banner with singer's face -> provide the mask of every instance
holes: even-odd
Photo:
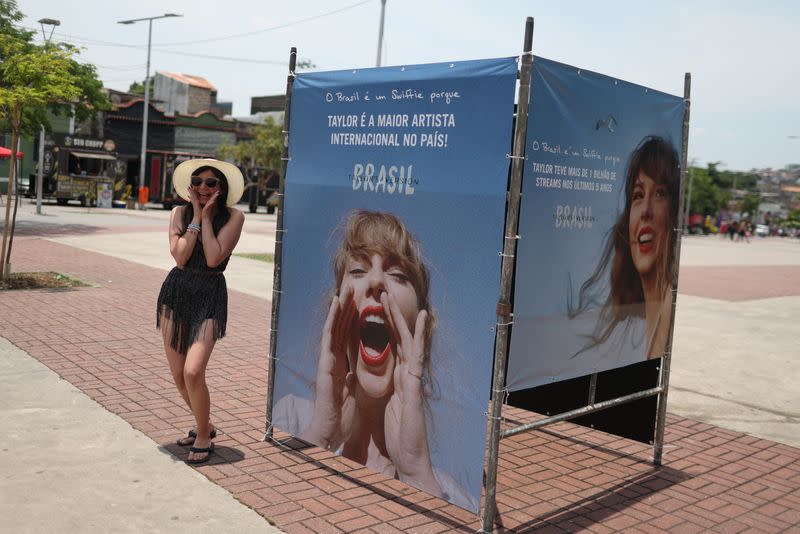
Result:
[[[490,386],[504,216],[517,68],[515,58],[302,74],[293,83],[284,218],[281,302],[278,333],[273,422],[274,426],[475,512],[479,509],[485,444],[486,412]]]
[[[676,234],[678,223],[680,180],[679,157],[685,103],[682,98],[575,67],[536,57],[533,64],[516,267],[513,327],[510,346],[507,385],[512,392],[661,357],[665,350],[671,321]]]

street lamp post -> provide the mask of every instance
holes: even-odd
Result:
[[[139,174],[139,189],[145,188],[145,176],[147,137],[149,114],[149,92],[150,80],[149,76],[152,32],[152,21],[158,19],[173,17],[183,17],[179,14],[167,13],[164,15],[119,21],[118,23],[127,25],[142,21],[148,21],[148,35],[147,56],[146,75],[144,87],[144,102],[140,165]],[[137,200],[138,209],[144,209],[146,204],[146,199],[143,204]]]
[[[43,184],[45,131],[44,126],[41,126],[39,140],[38,163],[36,182],[36,215],[42,215]],[[54,31],[55,27],[60,25],[60,21],[55,19],[43,18],[38,21],[41,26],[46,50]],[[51,26],[49,37],[45,31],[45,25]]]
[[[378,44],[376,66],[379,67],[381,66],[381,61],[383,40],[385,12],[386,0],[381,0],[381,10],[379,31]]]

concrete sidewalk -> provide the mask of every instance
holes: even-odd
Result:
[[[800,449],[671,414],[668,418],[664,467],[651,466],[651,447],[566,423],[502,440],[498,481],[498,531],[595,531],[682,532],[797,531],[800,524]],[[193,469],[177,461],[168,463],[185,472],[199,472],[287,532],[473,532],[481,526],[475,515],[315,447],[294,451],[263,441],[269,300],[231,288],[229,336],[218,344],[208,370],[215,421],[224,433],[217,439],[218,452],[209,463]],[[191,425],[191,418],[173,388],[154,326],[154,301],[165,270],[82,248],[79,239],[66,244],[57,228],[44,229],[34,221],[27,236],[14,241],[15,270],[58,270],[91,283],[93,287],[67,291],[21,291],[0,293],[0,315],[7,319],[9,341],[51,369],[83,393],[154,441],[149,455],[164,458],[163,449],[180,461],[186,453],[170,444]],[[93,236],[115,234],[117,248],[127,247],[126,235],[150,234],[165,248],[164,222],[137,217],[143,222],[117,221],[110,215],[110,222],[85,231],[86,246],[96,246]],[[91,485],[93,480],[120,480],[112,464],[98,464],[91,477],[74,485]],[[70,461],[55,452],[46,459],[30,459],[38,472]],[[506,409],[503,416],[516,423],[529,421],[534,415],[515,409]],[[35,503],[20,503],[12,512],[22,517],[33,512]],[[258,224],[270,225],[254,219],[256,239],[268,239],[269,231],[259,231]],[[87,437],[77,437],[71,443],[76,452]],[[15,489],[14,482],[4,482],[3,494]],[[772,382],[779,384],[784,369],[777,369]],[[230,270],[242,267],[238,257],[231,261]],[[73,527],[65,519],[61,524],[66,531]],[[718,300],[692,294],[693,299]],[[45,435],[50,429],[46,426],[38,427]]]
[[[4,434],[0,456],[0,513],[5,532],[190,532],[280,532],[254,511],[237,501],[226,491],[185,465],[169,451],[165,450],[119,417],[112,414],[46,367],[4,339],[0,338],[0,426]]]

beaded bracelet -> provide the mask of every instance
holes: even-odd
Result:
[[[200,233],[201,231],[201,225],[199,224],[193,223],[189,223],[187,227],[187,231],[190,231]]]

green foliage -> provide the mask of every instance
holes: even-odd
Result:
[[[135,82],[131,83],[129,87],[128,92],[135,95],[144,96],[144,86],[146,79],[141,82]],[[149,89],[149,94],[151,101],[154,97],[154,85],[153,80],[150,80]]]
[[[722,171],[717,168],[722,162],[712,162],[707,164],[707,168],[697,167],[689,167],[689,173],[692,178],[692,195],[690,201],[690,210],[692,214],[715,215],[719,210],[727,205],[733,197],[733,190],[744,190],[752,192],[741,202],[740,212],[747,212],[754,216],[756,212],[760,201],[757,191],[757,185],[758,177],[751,173],[732,171]]]
[[[789,212],[786,220],[788,221],[800,223],[800,209],[796,209]]]
[[[65,43],[46,46],[36,46],[32,40],[34,32],[19,30],[14,25],[24,18],[13,0],[0,0],[0,127],[29,135],[37,133],[42,126],[51,129],[46,113],[73,115],[80,121],[90,118],[99,110],[110,109],[110,104],[102,89],[102,83],[98,78],[94,65],[81,63],[76,60],[79,50],[72,45]]]
[[[738,190],[757,191],[758,176],[752,173],[736,171],[724,171],[717,169],[723,162],[711,162],[707,164],[707,172],[711,178],[714,185],[721,190],[737,189]]]
[[[24,18],[24,14],[20,12],[17,8],[15,0],[0,0],[0,34],[10,36],[24,42],[30,42],[34,33],[33,31],[26,30],[17,28],[15,25],[21,22]],[[0,51],[0,63],[2,63],[4,57]]]
[[[715,215],[722,205],[723,199],[718,187],[713,183],[713,179],[708,169],[704,169],[699,167],[691,167],[689,171],[692,182],[692,195],[690,201],[690,214]]]
[[[252,129],[253,139],[233,145],[223,145],[217,148],[217,154],[220,159],[233,159],[238,163],[246,167],[257,167],[276,170],[280,168],[281,157],[283,149],[283,140],[282,125],[276,123],[272,117],[268,117],[264,124],[257,125]]]
[[[751,218],[755,216],[758,210],[758,207],[760,203],[760,198],[758,194],[749,194],[744,197],[740,203],[739,210],[742,214],[748,214]]]
[[[78,98],[72,101],[72,111],[75,117],[79,121],[84,121],[95,116],[98,111],[111,109],[111,104],[103,90],[103,83],[99,78],[95,65],[87,63],[80,63],[73,58],[70,59],[70,72],[75,77],[77,86],[80,90],[80,94]],[[67,47],[77,54],[77,49],[69,45],[61,43],[61,47]],[[71,109],[68,107],[61,109]]]
[[[23,110],[42,110],[49,105],[61,102],[69,102],[82,96],[78,80],[73,72],[71,52],[58,48],[45,49],[20,40],[10,35],[0,35],[0,50],[5,59],[0,67],[0,115],[16,132],[20,130]]]
[[[723,189],[732,189],[752,191],[756,191],[757,189],[758,176],[754,174],[750,173],[735,171],[723,171],[719,173],[719,178],[715,185]]]
[[[15,25],[24,18],[13,0],[0,0],[0,78],[0,128],[11,130],[11,147],[15,148],[21,133],[31,134],[49,125],[46,114],[47,109],[63,109],[69,114],[87,118],[101,108],[108,105],[107,99],[101,94],[102,85],[97,78],[94,66],[81,64],[76,61],[78,50],[69,44],[37,46],[32,41],[33,32],[18,30]],[[8,276],[3,267],[10,262],[10,254],[14,223],[9,224],[10,208],[11,203],[7,201],[4,220],[2,243],[0,250],[0,280]],[[15,183],[16,165],[10,165],[9,183]],[[15,208],[12,221],[17,217]]]
[[[312,70],[318,67],[312,61],[307,59],[297,61],[295,68],[296,71],[305,70]]]

